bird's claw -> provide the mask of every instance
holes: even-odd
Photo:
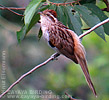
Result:
[[[58,60],[58,58],[57,57],[61,54],[57,53],[55,53],[51,56],[53,59],[54,60]]]

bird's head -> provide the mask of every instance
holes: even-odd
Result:
[[[40,18],[40,21],[43,22],[49,21],[50,23],[55,22],[56,22],[57,18],[56,20],[57,15],[56,11],[49,9],[51,10],[47,9],[42,12],[39,12],[41,20]]]
[[[55,11],[51,9],[47,9],[42,12],[39,12],[39,14],[45,16],[43,15],[47,16],[51,16],[51,15],[55,17],[56,19],[57,15],[56,11]]]

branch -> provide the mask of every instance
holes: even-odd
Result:
[[[10,91],[8,90],[10,90],[23,79],[30,74],[39,68],[45,65],[51,61],[57,58],[60,54],[56,53],[52,55],[52,56],[42,63],[36,66],[32,69],[26,73],[24,74],[16,81],[4,92],[0,95],[0,99],[6,94]]]
[[[53,5],[59,6],[62,5],[64,6],[68,4],[72,5],[74,3],[80,3],[78,2],[82,0],[73,1],[73,2],[61,3],[55,3],[51,2],[48,0],[50,4],[51,3]]]
[[[15,10],[25,10],[25,8],[21,8],[11,7],[7,7],[3,8],[5,7],[0,7],[0,10],[8,10],[6,9]],[[0,4],[0,6],[1,6],[1,5]]]
[[[94,30],[100,26],[104,24],[109,22],[109,18],[107,18],[107,19],[99,23],[90,29],[79,36],[80,39]]]
[[[18,13],[12,10],[11,9],[4,6],[0,4],[0,5],[3,9],[8,10],[15,14],[21,16],[25,16],[23,15]]]
[[[21,8],[11,7],[6,7],[0,4],[1,8],[0,6],[0,10],[8,10],[12,12],[12,10],[25,10],[26,8],[25,7]],[[77,3],[82,0],[78,0],[76,1],[65,3],[54,3],[49,1],[49,3],[53,4],[54,5],[65,5],[75,3]],[[49,5],[47,4],[42,4],[45,5]]]

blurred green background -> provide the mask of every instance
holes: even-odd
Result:
[[[60,98],[65,95],[65,91],[66,92],[71,95],[75,98],[86,100],[109,100],[109,38],[107,35],[106,38],[106,42],[104,41],[93,32],[83,38],[82,42],[86,50],[88,63],[89,71],[96,90],[97,92],[98,98],[95,98],[95,97],[92,92],[89,88],[85,79],[82,71],[79,65],[74,64],[72,61],[63,56],[61,56],[56,60],[52,61],[48,64],[37,70],[30,75],[28,76],[24,79],[9,92],[3,99],[4,100],[8,100],[6,99],[13,100],[66,100],[70,100],[67,98]],[[22,75],[31,69],[35,66],[41,63],[51,56],[51,55],[56,52],[52,50],[41,38],[40,42],[37,36],[39,30],[39,26],[38,24],[34,26],[25,39],[19,44],[17,43],[16,32],[16,31],[20,30],[21,26],[23,25],[23,21],[22,17],[16,15],[8,11],[4,10],[0,10],[0,75],[1,77],[4,72],[5,80],[5,86],[4,90],[6,89]],[[0,4],[7,6],[16,7],[25,7],[29,2],[29,0],[0,0]],[[57,98],[46,99],[42,97],[44,95],[50,95],[60,97],[59,99]],[[5,51],[5,66],[6,70],[4,71],[2,67],[3,67],[3,51]],[[2,78],[0,80],[0,94],[3,90],[3,87]],[[105,5],[100,2],[98,2],[98,6],[102,7]],[[39,98],[34,98],[30,97],[31,95],[34,96],[42,96]],[[9,95],[13,95],[15,97],[9,97]],[[30,91],[34,91],[32,95]],[[23,11],[18,12],[23,14]],[[27,98],[28,95],[30,98]]]

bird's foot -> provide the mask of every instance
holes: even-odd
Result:
[[[58,58],[57,58],[60,54],[56,52],[57,53],[55,53],[51,56],[53,59],[54,60],[58,60]]]

